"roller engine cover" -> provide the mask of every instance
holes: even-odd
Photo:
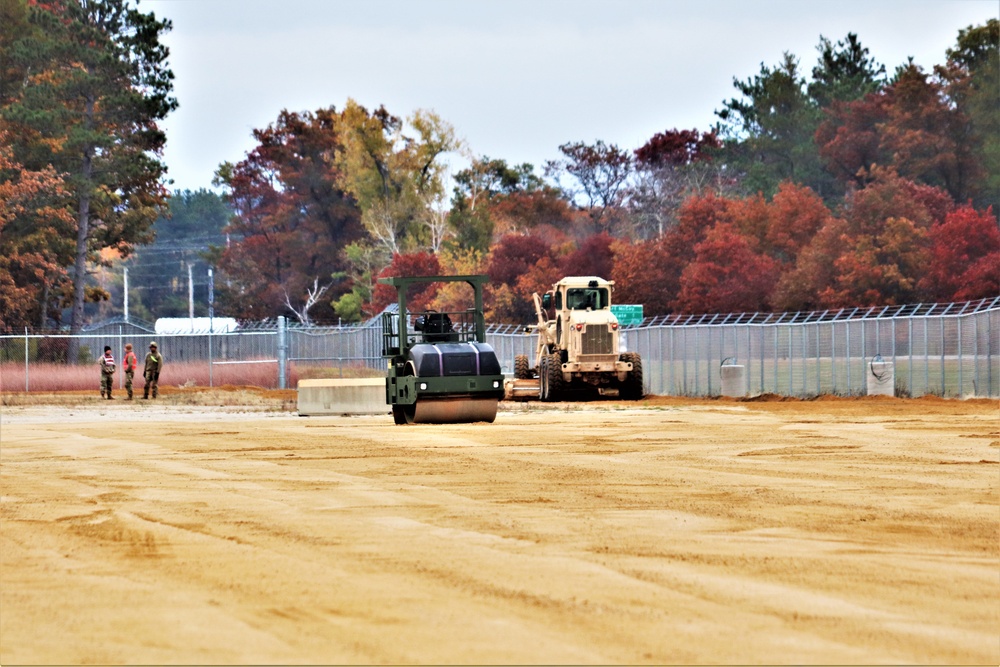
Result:
[[[422,343],[414,345],[409,353],[418,377],[485,376],[502,374],[501,366],[492,347],[487,343],[470,342],[466,343]]]

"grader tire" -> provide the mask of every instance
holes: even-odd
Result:
[[[625,400],[638,400],[642,399],[644,394],[642,362],[641,357],[638,353],[628,352],[620,355],[620,361],[632,363],[633,370],[628,375],[620,385],[619,393],[621,398]]]
[[[531,379],[531,373],[529,361],[527,355],[516,355],[514,362],[514,373],[515,379]]]
[[[550,402],[559,400],[564,385],[562,371],[562,364],[560,354],[557,352],[544,357],[542,361],[545,369],[544,376],[541,381],[543,389],[541,400]]]

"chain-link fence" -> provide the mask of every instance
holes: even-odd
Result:
[[[622,329],[623,346],[642,355],[646,392],[658,395],[715,396],[721,393],[720,369],[725,364],[743,366],[747,393],[808,397],[823,394],[864,395],[872,360],[892,362],[894,393],[899,396],[1000,397],[1000,298],[971,302],[801,313],[674,316],[646,319],[641,325]],[[360,327],[291,327],[282,319],[225,333],[154,334],[150,327],[128,322],[108,322],[77,336],[78,358],[68,364],[69,334],[0,335],[0,390],[15,391],[45,388],[39,380],[56,367],[81,365],[91,368],[107,344],[120,356],[126,342],[134,345],[141,365],[148,343],[155,340],[166,358],[165,375],[168,383],[215,386],[223,384],[292,387],[300,376],[346,377],[381,375],[385,367],[377,318]],[[495,348],[505,373],[511,374],[516,354],[535,358],[536,337],[523,326],[490,325],[486,340]]]

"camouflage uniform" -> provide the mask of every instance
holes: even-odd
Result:
[[[99,363],[101,367],[101,398],[112,399],[113,380],[115,369],[115,362],[110,350],[108,348],[100,359]]]
[[[153,399],[157,398],[158,392],[158,378],[163,365],[163,356],[158,352],[156,343],[151,343],[149,352],[146,356],[144,362],[144,399],[148,399],[151,389]]]

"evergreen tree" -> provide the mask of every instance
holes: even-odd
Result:
[[[100,250],[111,249],[126,256],[135,244],[151,241],[151,226],[166,205],[167,192],[163,185],[166,168],[160,159],[166,138],[157,123],[178,105],[171,95],[174,77],[167,64],[168,52],[160,37],[171,28],[170,22],[139,11],[129,0],[54,0],[29,7],[28,21],[33,28],[11,45],[11,67],[28,73],[16,93],[4,91],[11,101],[0,110],[0,117],[14,129],[16,160],[29,169],[39,170],[49,165],[64,175],[76,225],[72,299],[71,332],[78,332],[83,326],[85,300],[101,296],[88,291],[88,263],[98,260]],[[76,359],[76,349],[70,349],[70,359]]]

